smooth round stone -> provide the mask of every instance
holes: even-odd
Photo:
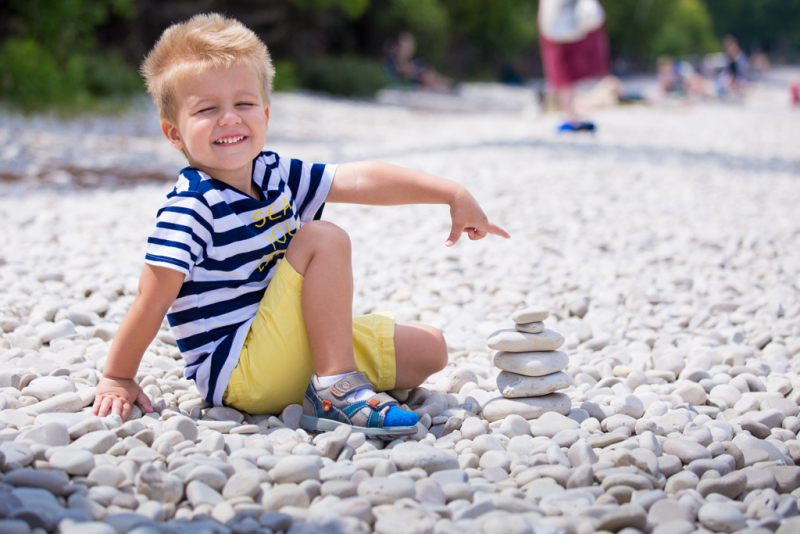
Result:
[[[733,500],[746,489],[747,483],[747,476],[740,471],[736,471],[717,478],[705,478],[700,481],[696,489],[704,498],[713,493],[721,494]]]
[[[534,397],[546,395],[573,385],[572,377],[568,374],[562,371],[544,376],[532,377],[519,375],[505,371],[501,371],[497,377],[497,385],[499,390],[504,397],[511,398]]]
[[[495,366],[504,371],[521,375],[533,377],[538,377],[548,375],[565,369],[569,364],[569,356],[565,353],[561,351],[539,352],[505,352],[501,351],[494,354],[493,361]]]
[[[113,432],[105,430],[101,430],[87,433],[69,445],[73,449],[84,449],[96,454],[101,454],[106,452],[117,443],[118,438]]]
[[[630,527],[639,530],[643,530],[647,521],[647,515],[643,509],[634,505],[625,505],[618,510],[606,514],[601,517],[596,526],[598,531],[607,531],[616,532],[624,528]]]
[[[117,534],[117,530],[112,526],[108,524],[100,522],[85,522],[83,523],[73,524],[61,530],[61,534]]]
[[[708,502],[702,506],[698,512],[698,520],[704,527],[714,532],[718,532],[731,533],[747,527],[744,516],[738,509],[730,505],[714,502]]]
[[[182,480],[176,476],[165,473],[158,469],[154,464],[150,463],[143,466],[136,475],[135,483],[136,491],[146,496],[150,499],[164,503],[178,503],[183,496],[184,489]]]
[[[550,351],[556,350],[562,346],[565,340],[562,334],[552,330],[546,329],[537,334],[531,334],[520,332],[515,329],[504,329],[495,332],[488,337],[487,344],[490,349],[499,351],[516,352],[527,352]]]
[[[322,497],[333,495],[341,499],[352,497],[357,495],[357,485],[349,480],[331,480],[323,483],[320,489],[320,493]]]
[[[424,470],[429,474],[439,471],[459,468],[458,460],[446,452],[429,446],[413,442],[405,442],[396,446],[391,450],[390,459],[399,470],[408,470],[418,467]]]
[[[202,482],[217,491],[221,491],[227,482],[227,478],[223,472],[213,467],[204,465],[201,465],[194,468],[184,477],[184,481],[188,483],[195,480]]]
[[[307,508],[309,504],[309,497],[306,491],[294,483],[288,484],[281,484],[270,489],[265,492],[262,498],[262,505],[265,511],[277,511],[286,506]]]
[[[77,475],[81,476],[89,474],[95,466],[94,454],[88,450],[82,449],[78,449],[73,451],[63,451],[55,453],[49,458],[49,462],[52,467],[63,471],[71,475]]]
[[[545,436],[552,439],[558,433],[565,430],[577,430],[581,426],[576,421],[556,412],[546,412],[537,419],[530,422],[530,427],[531,433],[534,437]]]
[[[693,405],[701,405],[705,403],[707,398],[707,394],[704,388],[699,384],[692,382],[687,382],[675,389],[673,393],[679,396],[686,402]]]
[[[371,477],[361,482],[358,486],[358,495],[366,498],[375,506],[386,504],[392,504],[397,500],[403,498],[414,498],[416,491],[415,484],[410,479],[403,477]]]
[[[551,412],[567,415],[571,408],[571,400],[565,393],[552,393],[538,397],[516,398],[511,399],[503,397],[498,397],[490,400],[484,407],[482,413],[483,417],[490,422],[502,419],[511,414],[516,414],[527,420],[537,419],[546,413]]]
[[[693,522],[695,520],[694,511],[688,506],[673,499],[661,499],[652,504],[648,511],[649,519],[657,525],[674,521],[689,521]]]
[[[478,436],[488,433],[481,419],[474,417],[469,417],[462,424],[460,431],[463,439],[473,440]]]
[[[163,425],[161,432],[162,434],[170,431],[177,431],[181,433],[185,440],[196,442],[198,433],[197,426],[193,420],[185,416],[178,415],[169,418]]]
[[[482,470],[486,470],[492,468],[499,467],[506,471],[509,471],[511,462],[507,454],[503,451],[498,451],[488,451],[480,457],[479,465]]]
[[[50,446],[65,446],[69,444],[69,436],[66,425],[60,422],[50,422],[31,428],[21,433],[18,439],[30,439],[39,444]]]
[[[320,480],[320,469],[319,465],[320,459],[316,456],[287,456],[279,461],[274,468],[269,471],[273,481],[279,484],[288,483],[298,483],[309,479],[316,480]]]
[[[695,460],[702,459],[711,459],[713,454],[705,447],[696,442],[684,439],[667,439],[662,445],[664,453],[671,454],[677,456],[685,465]]]
[[[206,484],[196,480],[189,482],[186,486],[186,496],[190,503],[195,507],[204,504],[214,506],[223,501],[223,497],[215,490]]]
[[[519,324],[515,324],[515,329],[521,332],[533,334],[541,333],[544,329],[544,322],[533,322],[531,323]]]
[[[547,307],[538,305],[533,305],[517,310],[513,313],[511,317],[514,322],[518,324],[525,324],[544,321],[549,317],[549,311]]]
[[[22,487],[42,489],[54,494],[60,494],[64,486],[69,482],[69,478],[64,472],[49,470],[18,469],[4,475],[3,483],[16,487]]]
[[[102,486],[109,486],[117,488],[125,481],[126,476],[123,470],[116,466],[110,465],[101,465],[94,468],[89,474],[88,479]]]
[[[509,414],[502,422],[498,430],[499,433],[511,438],[522,435],[530,435],[530,426],[527,420],[520,416],[515,414]],[[463,431],[463,424],[462,427],[462,438],[467,439]]]
[[[261,477],[258,470],[254,469],[240,472],[230,477],[224,487],[222,493],[223,497],[227,500],[243,496],[254,497],[259,493],[260,489]]]
[[[436,525],[435,515],[421,509],[403,508],[404,509],[394,510],[380,516],[375,524],[375,534],[432,534]]]

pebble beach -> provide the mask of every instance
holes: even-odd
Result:
[[[353,243],[354,315],[390,310],[398,322],[416,321],[440,327],[448,343],[449,365],[415,390],[389,392],[421,417],[415,436],[386,443],[347,430],[312,435],[298,428],[301,406],[290,406],[281,414],[253,415],[207,404],[182,373],[182,360],[166,321],[144,356],[136,378],[157,411],[146,415],[136,406],[127,421],[92,416],[90,410],[112,339],[136,293],[147,238],[159,206],[186,161],[163,140],[152,106],[142,103],[116,117],[57,119],[0,115],[0,533],[130,534],[311,534],[581,534],[800,533],[800,417],[800,150],[800,111],[789,106],[785,83],[793,72],[779,69],[739,102],[637,104],[595,111],[598,134],[556,135],[557,115],[539,113],[532,90],[474,85],[445,110],[394,94],[374,102],[342,100],[307,94],[274,94],[266,149],[315,163],[377,159],[447,177],[467,186],[490,218],[513,236],[444,246],[451,227],[446,206],[382,207],[327,204],[323,217],[347,230]],[[541,335],[557,336],[547,373],[559,380],[540,400],[502,376],[487,342],[497,331],[515,329],[514,313],[531,305],[545,311]]]

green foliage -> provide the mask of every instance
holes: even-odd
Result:
[[[683,56],[694,53],[706,53],[718,50],[719,45],[714,35],[712,21],[707,9],[701,0],[676,0],[660,26],[651,43],[651,54],[655,56],[665,54],[676,56]]]
[[[371,0],[292,0],[292,3],[299,8],[308,11],[326,9],[332,7],[336,7],[351,20],[357,19],[363,15],[370,5]]]
[[[286,60],[274,61],[275,73],[273,81],[273,89],[276,91],[290,91],[296,89],[299,84],[297,77],[297,70],[295,65],[293,62]]]
[[[705,0],[713,17],[715,28],[718,35],[733,34],[744,46],[774,51],[787,52],[786,47],[793,48],[795,53],[800,49],[800,0]]]
[[[468,42],[485,54],[499,54],[506,59],[511,59],[532,46],[537,40],[537,4],[532,0],[441,0],[448,10],[454,30],[465,36]]]
[[[52,107],[67,109],[77,109],[90,107],[94,98],[131,93],[143,89],[143,84],[135,69],[125,64],[119,56],[112,53],[93,54],[96,45],[94,31],[96,26],[106,21],[111,14],[133,16],[132,0],[11,0],[11,14],[8,24],[14,34],[0,45],[0,97],[27,112]]]
[[[299,86],[310,90],[325,92],[340,96],[369,98],[374,96],[377,91],[389,84],[388,78],[381,64],[376,61],[352,56],[346,57],[321,59],[299,63],[296,68],[297,78]]]
[[[612,49],[612,53],[649,62],[662,54],[681,56],[689,54],[711,52],[719,49],[719,44],[713,32],[713,24],[712,19],[703,0],[616,0],[603,3],[607,16],[606,26]]]
[[[392,0],[383,13],[384,23],[412,33],[418,38],[433,38],[445,36],[450,26],[449,12],[439,0]]]

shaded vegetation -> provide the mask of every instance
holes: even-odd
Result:
[[[104,99],[123,97],[143,90],[143,84],[135,69],[165,27],[200,12],[216,11],[239,19],[254,30],[269,46],[277,65],[276,88],[286,90],[298,87],[348,96],[369,96],[388,82],[380,66],[388,40],[407,30],[415,35],[418,43],[417,56],[453,78],[495,80],[510,72],[517,78],[541,75],[536,18],[537,0],[194,0],[7,0],[0,4],[0,97],[25,111],[56,107],[63,110],[84,110]],[[661,54],[680,56],[718,51],[720,37],[728,32],[738,36],[746,48],[765,50],[788,60],[800,47],[800,0],[606,0],[607,28],[613,55],[640,69],[652,70],[653,60]]]

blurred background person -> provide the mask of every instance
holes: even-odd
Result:
[[[592,131],[596,130],[593,122],[579,120],[575,102],[575,84],[584,79],[603,76],[609,73],[609,46],[604,27],[605,15],[601,6],[597,0],[540,0],[538,21],[540,31],[539,36],[542,61],[546,80],[550,87],[556,94],[559,107],[564,116],[564,121],[559,127],[559,132]]]
[[[416,51],[416,38],[409,32],[402,32],[396,39],[388,41],[385,47],[387,54],[385,65],[388,76],[397,84],[410,84],[416,87],[439,91],[450,91],[454,85],[452,80],[440,74],[434,69],[430,67],[421,59],[415,59],[414,55]]]
[[[752,79],[748,57],[740,47],[738,41],[734,36],[729,34],[724,37],[723,41],[723,45],[725,61],[725,67],[717,78],[716,83],[718,95],[723,98],[730,96],[739,98],[743,95],[743,91],[747,84]]]

